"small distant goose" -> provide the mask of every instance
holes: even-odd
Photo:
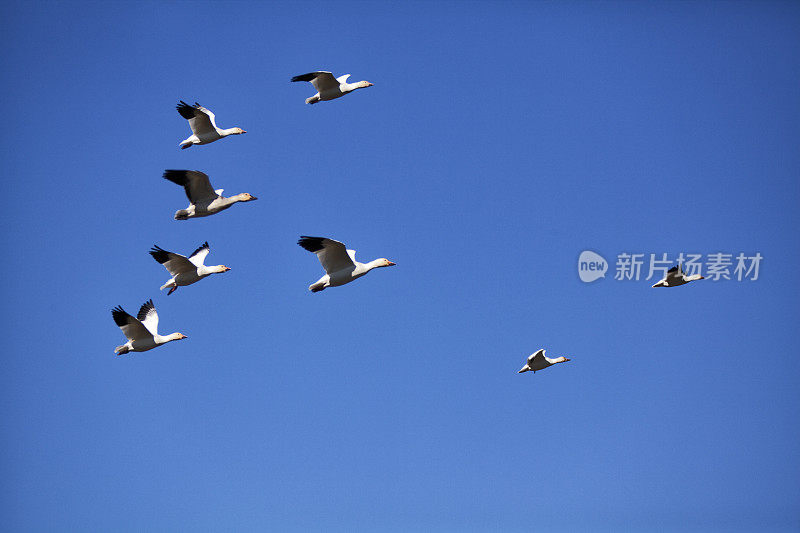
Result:
[[[345,245],[338,241],[321,237],[301,236],[298,242],[300,246],[309,251],[315,253],[327,274],[308,287],[311,292],[318,292],[330,287],[344,285],[364,275],[371,270],[378,267],[394,266],[394,263],[384,258],[376,259],[366,264],[355,261],[355,251],[346,249]]]
[[[523,373],[529,371],[535,372],[553,365],[559,363],[570,361],[571,360],[563,356],[553,359],[551,359],[545,356],[545,349],[541,349],[527,357],[527,362],[518,373]]]
[[[125,312],[122,307],[118,306],[112,310],[112,317],[127,338],[129,342],[115,348],[115,353],[119,355],[125,354],[131,351],[138,352],[146,351],[171,341],[187,338],[188,337],[178,332],[166,336],[158,335],[157,330],[159,318],[152,301],[150,300],[142,305],[136,318]]]
[[[168,295],[172,294],[178,287],[190,285],[214,273],[223,273],[232,269],[224,265],[210,266],[205,266],[204,261],[210,250],[208,242],[205,242],[188,257],[171,252],[166,251],[155,245],[149,253],[156,261],[164,266],[173,277],[160,287],[160,291],[170,286]]]
[[[702,275],[696,274],[691,276],[687,276],[683,273],[681,265],[679,264],[668,270],[665,278],[651,286],[654,288],[657,287],[672,287],[682,285],[696,280],[705,279]]]
[[[328,71],[317,71],[301,75],[295,76],[290,80],[293,82],[304,81],[311,82],[318,92],[313,96],[305,100],[305,104],[314,104],[321,101],[333,100],[357,89],[373,86],[373,84],[365,80],[355,83],[346,83],[351,74],[344,75],[336,78]]]
[[[215,115],[209,110],[203,107],[196,101],[193,107],[182,101],[177,106],[178,111],[181,116],[189,121],[189,126],[194,134],[180,143],[181,149],[185,149],[190,147],[195,144],[207,144],[213,142],[229,135],[235,135],[247,133],[246,131],[238,127],[223,129],[218,128],[215,123]]]
[[[186,209],[178,210],[173,217],[177,220],[184,220],[192,218],[209,216],[224,210],[236,203],[256,200],[258,198],[247,193],[243,193],[230,197],[221,196],[224,189],[213,190],[209,178],[204,172],[187,170],[166,170],[163,175],[164,178],[184,187],[187,196],[192,204]]]

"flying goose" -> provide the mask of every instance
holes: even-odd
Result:
[[[705,279],[702,275],[698,274],[687,276],[682,272],[682,266],[679,264],[668,270],[665,278],[661,280],[652,286],[653,288],[658,287],[672,287],[682,285],[696,280]]]
[[[223,189],[213,190],[208,177],[204,172],[187,170],[166,170],[163,175],[164,178],[184,187],[187,196],[192,204],[186,209],[178,210],[173,217],[177,220],[185,220],[189,218],[203,217],[212,215],[228,208],[235,203],[256,200],[258,198],[247,193],[243,193],[230,197],[221,196]]]
[[[125,354],[131,351],[138,352],[146,351],[171,341],[187,338],[188,337],[178,332],[166,336],[158,335],[157,330],[159,318],[151,298],[141,306],[136,319],[125,311],[120,305],[112,309],[112,317],[127,338],[129,342],[115,348],[115,353],[119,355]]]
[[[345,245],[338,241],[322,237],[301,236],[298,242],[300,246],[309,251],[315,253],[327,274],[308,287],[311,292],[319,292],[328,287],[344,285],[364,275],[374,268],[381,267],[394,266],[394,263],[384,258],[376,259],[368,263],[362,263],[355,261],[355,251],[346,249]]]
[[[215,123],[215,115],[208,109],[195,102],[193,107],[181,100],[177,107],[178,112],[181,116],[189,121],[189,126],[194,134],[180,143],[181,149],[185,149],[190,147],[194,144],[207,144],[213,142],[229,135],[235,135],[247,133],[246,131],[238,127],[223,129],[218,128]]]
[[[562,356],[554,359],[551,359],[545,356],[545,349],[541,349],[527,357],[527,362],[518,373],[523,373],[529,371],[535,372],[553,365],[559,363],[570,361],[570,359]]]
[[[311,82],[318,92],[313,96],[305,100],[305,104],[314,104],[321,101],[333,100],[357,89],[369,87],[374,85],[367,81],[362,81],[355,83],[346,83],[351,74],[344,75],[336,78],[328,71],[318,71],[296,76],[291,79],[292,82],[304,81]]]
[[[204,261],[210,250],[208,242],[205,242],[188,257],[171,252],[166,251],[155,245],[149,253],[156,261],[164,266],[172,276],[159,290],[170,287],[168,295],[172,294],[178,287],[190,285],[214,273],[223,273],[232,269],[224,265],[210,266],[205,266]]]

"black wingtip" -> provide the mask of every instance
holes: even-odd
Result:
[[[173,182],[179,185],[186,185],[188,181],[187,176],[187,170],[165,170],[163,174],[163,178]]]
[[[191,253],[189,257],[193,257],[194,256],[200,252],[205,249],[210,249],[208,242],[206,241],[199,247]]]
[[[113,308],[111,312],[114,320],[117,326],[124,326],[128,324],[127,319],[128,313],[124,311],[124,309],[120,306],[116,306],[118,307]]]
[[[158,246],[154,245],[152,249],[151,249],[149,253],[158,263],[163,264],[169,260],[169,253]]]
[[[185,102],[181,100],[179,104],[177,104],[176,108],[179,113],[183,118],[188,119],[194,118],[195,115],[194,108]]]
[[[307,81],[309,82],[313,80],[317,76],[316,73],[308,73],[306,74],[298,75],[291,78],[291,82]]]
[[[143,304],[140,309],[137,315],[137,320],[143,321],[146,317],[148,313],[151,309],[154,309],[154,305],[152,299],[150,299]]]
[[[305,236],[301,236],[297,243],[299,245],[308,251],[315,253],[320,250],[324,248],[322,242],[325,238],[321,237]]]

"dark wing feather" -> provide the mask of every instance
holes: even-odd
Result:
[[[112,316],[117,326],[121,327],[126,326],[135,318],[126,312],[120,305],[112,309]]]
[[[170,260],[170,252],[164,250],[156,245],[155,244],[149,253],[158,263],[163,264]]]
[[[146,319],[148,314],[154,309],[154,305],[152,299],[150,299],[142,305],[137,315],[138,320],[143,321]]]
[[[189,256],[189,260],[194,266],[199,267],[203,264],[206,257],[210,253],[210,248],[207,241],[203,245],[198,248]]]
[[[299,245],[308,251],[314,253],[318,252],[324,248],[323,242],[326,238],[319,237],[305,236],[301,236],[297,243]]]
[[[116,324],[122,331],[128,340],[137,340],[146,338],[152,335],[151,334],[144,324],[123,310],[122,306],[116,306],[112,311],[112,316]]]
[[[185,192],[190,201],[194,204],[204,200],[212,201],[219,196],[212,187],[208,176],[204,173],[199,171],[185,170],[165,170],[163,177],[168,180],[179,185],[184,186]]]
[[[321,237],[301,236],[298,244],[305,249],[316,254],[325,271],[329,274],[345,269],[355,267],[352,257],[348,253],[344,244],[335,240]]]
[[[193,107],[184,102],[180,101],[176,108],[182,117],[188,120],[190,128],[195,135],[205,135],[216,131],[215,118],[214,114],[196,102]]]
[[[179,104],[176,106],[179,113],[182,117],[188,120],[193,118],[196,116],[197,110],[193,107],[181,100]]]
[[[188,259],[184,256],[171,252],[162,249],[156,245],[151,249],[150,253],[156,261],[163,265],[172,276],[191,271],[195,269],[197,265],[195,265]]]
[[[339,82],[330,71],[318,71],[293,77],[291,81],[306,81],[311,82],[318,92],[323,92],[334,89],[339,87]]]
[[[189,258],[193,257],[199,253],[204,250],[210,250],[210,248],[208,242],[206,241],[199,247],[190,254]]]
[[[185,170],[165,170],[163,177],[179,185],[186,186],[188,185],[188,178]]]
[[[148,330],[151,335],[156,335],[158,326],[159,318],[155,308],[151,299],[142,305],[137,316],[138,320],[141,322],[142,326]]]
[[[683,275],[682,269],[680,264],[668,269],[665,279],[671,282],[673,285],[675,281],[682,281]]]
[[[319,72],[312,72],[307,74],[299,75],[295,76],[291,78],[291,82],[296,82],[303,81],[310,82],[314,80],[319,74]]]

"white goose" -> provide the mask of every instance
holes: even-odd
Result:
[[[554,359],[549,358],[545,356],[545,349],[541,349],[527,357],[527,362],[518,373],[523,373],[529,371],[535,372],[553,365],[559,363],[570,361],[570,359],[562,356]]]
[[[355,261],[355,251],[346,249],[345,245],[338,241],[327,238],[319,237],[301,236],[298,244],[305,249],[316,254],[327,274],[308,287],[311,292],[318,292],[330,287],[344,285],[364,275],[372,269],[380,267],[394,266],[394,263],[384,258],[376,259],[368,263],[362,263]]]
[[[668,270],[665,278],[661,280],[652,286],[653,288],[658,287],[672,287],[682,285],[696,280],[705,279],[702,275],[698,274],[687,276],[682,272],[682,266],[679,264]]]
[[[178,210],[173,217],[177,220],[184,220],[193,218],[209,216],[224,210],[236,203],[256,200],[258,198],[247,193],[243,193],[230,197],[221,196],[224,189],[214,190],[210,183],[209,177],[204,172],[187,170],[166,170],[163,175],[164,178],[184,187],[185,192],[191,203],[187,209]]]
[[[170,287],[168,295],[172,294],[178,287],[190,285],[214,273],[223,273],[232,269],[224,265],[205,266],[204,261],[210,250],[208,242],[205,242],[188,257],[171,252],[166,251],[155,245],[149,253],[155,260],[166,268],[172,277],[159,290]]]
[[[314,104],[321,101],[333,100],[357,89],[373,86],[373,84],[367,81],[360,81],[356,83],[346,83],[351,74],[345,75],[335,78],[331,72],[327,71],[318,71],[296,76],[291,79],[292,82],[304,81],[311,82],[318,92],[314,96],[310,97],[305,100],[305,104]]]
[[[203,107],[196,101],[193,107],[182,101],[177,106],[178,111],[181,116],[189,121],[189,125],[193,134],[179,144],[182,150],[190,147],[195,144],[201,145],[213,142],[229,135],[237,135],[246,133],[246,131],[238,127],[223,129],[218,128],[215,123],[215,115],[209,110]]]
[[[112,317],[127,338],[129,342],[115,348],[115,353],[121,355],[132,351],[141,352],[149,350],[171,341],[187,338],[188,337],[178,332],[166,336],[158,335],[157,330],[159,318],[151,299],[142,305],[136,318],[125,312],[122,307],[118,306],[112,310]]]

